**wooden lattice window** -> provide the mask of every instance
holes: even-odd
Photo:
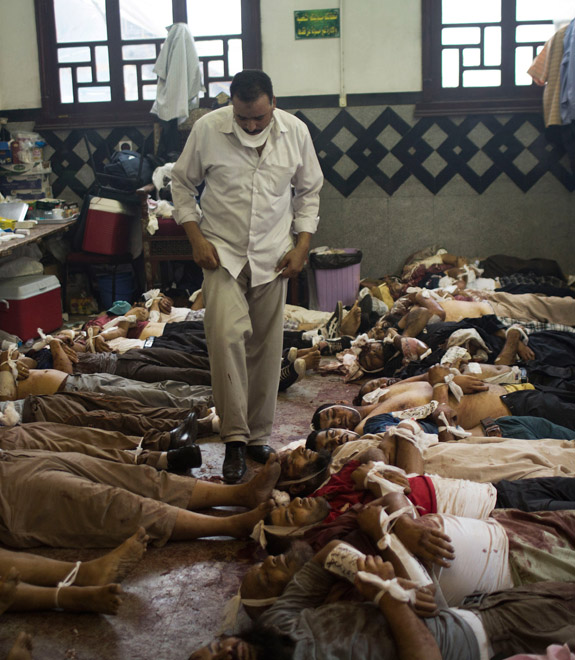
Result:
[[[541,89],[535,86],[527,70],[544,44],[562,24],[572,19],[574,8],[572,0],[483,0],[479,2],[464,0],[424,0],[422,4],[423,90],[423,103],[418,104],[416,111],[417,115],[450,114],[480,112],[512,112],[541,110]]]
[[[260,68],[261,62],[259,0],[173,0],[36,0],[36,9],[42,90],[42,116],[39,126],[98,126],[150,123],[149,109],[155,97],[157,79],[153,67],[166,36],[166,27],[175,22],[187,22],[194,36],[202,70],[205,93],[201,93],[201,105],[210,106],[219,92],[228,92],[232,76],[243,68]]]

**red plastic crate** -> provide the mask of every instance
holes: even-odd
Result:
[[[89,209],[87,213],[82,246],[82,250],[93,253],[111,255],[119,255],[129,252],[131,225],[135,213],[121,203],[115,200],[94,197],[90,202]]]
[[[31,275],[21,277],[4,279],[0,284],[0,328],[6,332],[18,336],[24,341],[38,336],[38,327],[47,333],[62,327],[62,308],[59,280],[53,275]]]

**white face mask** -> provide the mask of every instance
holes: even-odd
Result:
[[[257,148],[263,146],[267,140],[274,122],[274,117],[272,116],[270,123],[259,133],[254,135],[250,135],[242,129],[234,119],[233,124],[233,129],[234,133],[242,145],[246,147]]]

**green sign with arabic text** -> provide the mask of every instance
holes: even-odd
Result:
[[[294,11],[295,31],[295,39],[301,39],[332,38],[340,38],[340,21],[339,8],[333,9],[304,10]]]

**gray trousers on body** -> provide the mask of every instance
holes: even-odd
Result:
[[[158,407],[190,408],[199,404],[211,405],[211,388],[203,385],[194,386],[173,380],[151,383],[136,381],[112,374],[86,374],[82,375],[69,375],[60,391],[69,392],[83,391],[90,392],[95,392],[126,397],[136,400],[147,406]]]
[[[204,270],[203,294],[206,308],[204,322],[212,375],[212,386],[215,405],[221,420],[220,436],[224,442],[239,441],[255,445],[267,444],[272,431],[279,381],[283,340],[283,313],[288,281],[280,276],[265,284],[251,287],[251,268],[247,263],[236,280],[221,266],[214,270]]]

